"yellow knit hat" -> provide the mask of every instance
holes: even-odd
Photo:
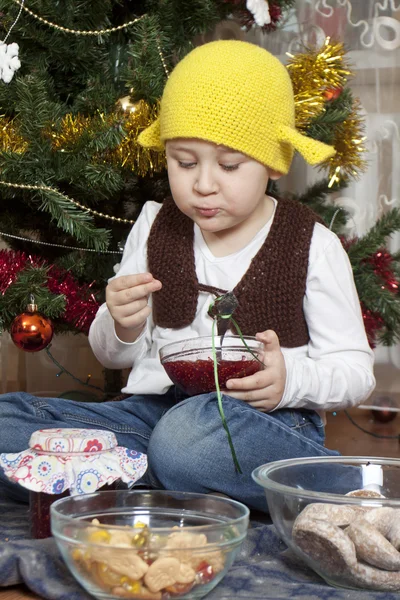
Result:
[[[288,173],[295,149],[311,164],[319,163],[336,154],[334,148],[305,136],[295,129],[295,108],[292,84],[287,70],[278,59],[261,47],[245,42],[233,40],[209,42],[194,49],[177,64],[166,83],[162,98],[159,118],[139,135],[138,142],[145,147],[162,150],[166,140],[177,138],[197,138],[232,148],[283,174]]]

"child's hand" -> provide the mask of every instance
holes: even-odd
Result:
[[[115,322],[115,327],[117,335],[122,341],[129,342],[133,342],[139,335],[152,309],[148,305],[148,300],[149,294],[161,289],[162,285],[160,281],[153,278],[150,273],[142,273],[140,274],[130,275],[118,277],[112,280],[108,285],[106,289],[106,301],[109,311]]]
[[[284,392],[286,380],[286,368],[284,358],[280,348],[279,339],[275,332],[270,329],[261,333],[256,333],[256,338],[264,343],[264,350],[263,354],[260,358],[265,365],[264,369],[250,376],[238,379],[231,379],[226,382],[226,386],[228,395],[246,402],[253,407],[263,412],[269,412],[278,405],[282,398]]]

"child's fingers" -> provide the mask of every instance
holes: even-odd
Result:
[[[267,330],[256,334],[256,339],[260,341],[264,344],[264,348],[265,352],[272,352],[280,350],[280,344],[279,339],[275,331],[271,330]]]
[[[108,287],[116,292],[120,291],[140,285],[152,282],[154,280],[153,276],[149,273],[138,273],[140,274],[124,275],[126,276],[117,277],[110,282]]]
[[[236,399],[244,401],[248,403],[255,402],[260,402],[272,399],[274,399],[276,395],[274,386],[269,386],[266,388],[253,390],[246,390],[228,389],[222,393],[224,393]]]
[[[263,389],[273,384],[275,379],[275,374],[271,370],[265,369],[254,374],[246,377],[234,379],[229,379],[226,383],[226,388],[229,390],[247,391],[254,390]]]
[[[126,305],[144,298],[147,299],[150,294],[161,289],[162,285],[160,281],[155,279],[152,279],[148,282],[137,283],[142,280],[139,276],[138,280],[135,276],[120,277],[123,281],[117,287],[110,284],[107,290],[107,299],[113,298],[112,303],[118,305]],[[123,287],[128,283],[135,284],[128,287]]]
[[[129,304],[137,301],[143,299],[147,300],[149,295],[154,292],[159,290],[162,286],[158,280],[153,280],[150,282],[142,285],[138,285],[129,288],[119,293],[119,304]]]
[[[122,327],[126,329],[135,329],[143,325],[147,319],[151,312],[151,308],[147,305],[136,312],[135,312],[124,317],[115,316],[114,318],[117,323]]]
[[[126,318],[138,313],[144,309],[148,306],[147,300],[146,298],[142,298],[132,303],[126,304],[115,307],[116,316],[120,319]]]

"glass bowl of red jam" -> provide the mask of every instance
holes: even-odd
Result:
[[[52,533],[65,562],[73,575],[88,593],[101,600],[127,598],[138,600],[196,599],[205,596],[221,581],[233,563],[247,534],[249,511],[245,505],[233,500],[212,495],[154,490],[119,490],[65,498],[57,501],[51,505]]]
[[[224,389],[227,380],[249,376],[254,374],[263,368],[262,359],[263,344],[254,337],[246,336],[225,336],[221,347],[219,344],[220,336],[215,336],[215,351],[213,351],[212,336],[201,337],[182,340],[168,344],[160,349],[160,360],[167,374],[173,383],[190,396],[211,392],[216,389],[214,369],[214,361],[216,361],[220,389]]]

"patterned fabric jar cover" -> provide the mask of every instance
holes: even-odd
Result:
[[[105,484],[109,485],[120,479],[129,486],[138,480],[145,473],[147,466],[147,455],[124,447],[117,446],[117,439],[112,432],[90,429],[61,429],[38,430],[31,435],[28,449],[20,453],[0,454],[0,465],[9,479],[32,491],[50,494],[60,494],[68,489],[71,495],[76,495],[94,492]]]

